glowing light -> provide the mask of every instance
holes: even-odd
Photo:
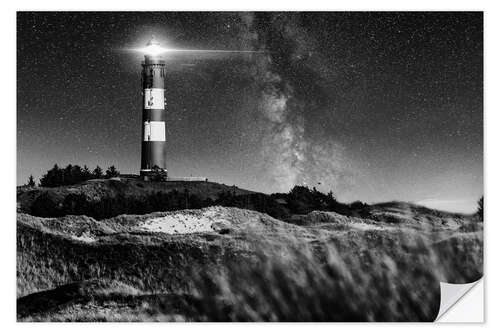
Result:
[[[149,45],[145,47],[138,50],[145,54],[151,55],[154,56],[167,52],[169,50],[157,45]]]
[[[153,35],[151,39],[147,44],[145,48],[139,49],[139,51],[145,54],[153,56],[156,56],[166,52],[169,49],[166,49],[160,46],[160,43],[156,40],[154,36]]]
[[[243,50],[234,50],[200,49],[178,49],[166,48],[162,47],[158,41],[157,41],[153,35],[151,39],[147,44],[146,47],[141,48],[132,50],[137,51],[147,55],[156,56],[165,53],[225,53],[263,53],[263,51]]]

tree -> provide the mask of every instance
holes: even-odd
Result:
[[[62,185],[69,185],[74,183],[74,178],[72,172],[73,166],[70,164],[68,164],[63,170],[63,176]]]
[[[119,172],[114,165],[111,165],[106,171],[106,178],[111,178],[119,176]]]
[[[79,165],[74,165],[70,170],[71,180],[71,184],[79,183],[83,181],[84,181],[82,169]]]
[[[83,169],[82,170],[82,177],[84,181],[87,180],[91,179],[92,178],[92,174],[88,167],[86,166],[88,165],[84,165]]]
[[[34,179],[32,175],[30,175],[28,179],[28,181],[27,186],[31,187],[35,187],[36,185]]]
[[[103,171],[101,167],[97,165],[95,169],[93,171],[93,178],[98,179],[102,178],[103,176]]]
[[[60,169],[58,165],[56,163],[53,168],[47,171],[47,173],[43,175],[40,179],[40,185],[44,187],[53,187],[58,186],[63,184],[63,180],[64,176],[63,173],[63,169]]]
[[[53,168],[47,171],[40,179],[40,186],[47,187],[54,187],[64,185],[70,185],[77,184],[90,179],[95,178],[103,178],[103,171],[98,165],[92,173],[86,165],[83,168],[77,165],[68,164],[65,168],[60,168],[56,163]],[[118,171],[113,167],[111,170],[112,175]]]
[[[482,219],[484,218],[483,206],[484,200],[484,196],[483,196],[477,201],[478,206],[476,214],[478,216]]]

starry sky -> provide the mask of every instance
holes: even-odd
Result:
[[[171,176],[204,176],[210,180],[268,193],[289,190],[294,184],[304,184],[325,191],[332,190],[341,201],[361,200],[369,203],[393,200],[409,201],[431,207],[460,212],[474,212],[477,200],[483,193],[483,14],[479,12],[377,12],[69,12],[18,12],[17,20],[17,184],[23,184],[31,173],[37,179],[55,163],[106,167],[113,164],[123,173],[139,173],[140,162],[142,102],[140,76],[142,55],[136,49],[144,46],[152,34],[166,47],[200,51],[165,53],[166,75],[168,168]],[[203,50],[255,51],[251,52],[208,52]]]

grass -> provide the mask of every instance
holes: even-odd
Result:
[[[18,222],[18,294],[18,316],[18,320],[49,321],[333,321],[433,321],[439,310],[439,282],[464,283],[475,281],[482,276],[482,223],[469,228],[431,230],[379,222],[345,218],[340,222],[336,216],[322,216],[321,221],[302,226],[288,224],[259,213],[235,209],[220,209],[234,225],[223,235],[215,233],[172,236],[143,233],[114,233],[103,235],[99,242],[90,244],[71,240],[59,234],[49,233],[34,224]],[[126,217],[122,216],[119,223],[127,225]],[[95,222],[110,224],[110,220]]]
[[[370,242],[358,241],[351,249],[340,252],[334,240],[306,243],[300,240],[290,241],[291,246],[281,249],[271,248],[259,242],[260,253],[258,261],[229,266],[217,271],[204,272],[201,279],[196,281],[198,296],[203,306],[201,311],[209,321],[433,321],[438,314],[440,301],[439,282],[452,279],[470,282],[482,276],[482,237],[474,237],[472,242],[463,243],[459,253],[452,243],[447,245],[451,248],[443,249],[444,244],[439,244],[440,253],[425,239],[417,236],[409,242],[405,239],[386,239],[387,243],[394,242],[393,246],[372,247]],[[465,253],[476,261],[460,265],[449,256],[452,252],[459,256]]]

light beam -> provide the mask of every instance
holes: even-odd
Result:
[[[153,35],[151,39],[147,44],[146,47],[132,49],[132,51],[139,52],[146,55],[157,56],[161,54],[168,53],[264,53],[264,51],[244,50],[233,50],[211,49],[188,49],[166,48],[162,47],[158,41],[157,41]]]

